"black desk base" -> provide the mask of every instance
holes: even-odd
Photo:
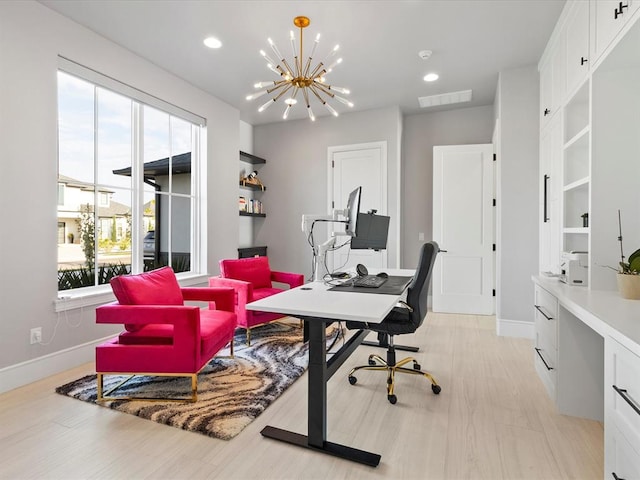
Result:
[[[305,336],[308,335],[309,349],[308,390],[308,409],[307,436],[270,426],[266,426],[261,432],[263,436],[370,466],[375,467],[380,463],[380,455],[327,441],[327,382],[370,332],[366,330],[360,330],[356,333],[327,361],[326,354],[326,327],[334,320],[312,317],[302,317],[305,322]]]
[[[369,466],[376,467],[380,463],[381,455],[326,441],[322,447],[317,447],[310,444],[307,436],[270,426],[265,426],[261,432],[263,436],[305,448],[317,451],[334,456],[364,464]]]

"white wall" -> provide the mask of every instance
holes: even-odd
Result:
[[[419,233],[424,233],[424,241],[432,240],[433,146],[438,145],[484,144],[492,142],[493,120],[493,106],[484,107],[464,108],[456,110],[413,115],[404,117],[404,129],[402,145],[402,161],[403,169],[402,188],[403,196],[402,265],[407,268],[414,268],[417,263],[419,249],[423,241],[419,241]]]
[[[498,161],[499,181],[497,192],[498,211],[500,227],[497,240],[498,270],[499,281],[497,295],[497,315],[498,333],[517,336],[531,336],[533,317],[533,286],[530,277],[538,272],[538,189],[539,181],[538,128],[539,82],[537,69],[533,66],[500,72],[496,103],[500,106],[496,111],[500,125],[500,140]]]
[[[207,267],[210,273],[218,273],[218,258],[236,257],[238,236],[237,187],[239,137],[239,112],[235,109],[139,57],[65,18],[34,1],[2,1],[0,5],[0,141],[3,150],[0,165],[0,216],[3,220],[0,235],[0,264],[2,268],[0,279],[0,380],[0,391],[11,388],[6,375],[12,367],[45,355],[82,345],[113,333],[113,328],[95,325],[93,307],[88,307],[58,315],[53,311],[53,302],[57,296],[56,208],[57,204],[57,95],[56,78],[58,55],[63,56],[204,117],[207,121],[205,178],[207,195],[205,200]],[[45,343],[51,339],[57,324],[57,334],[49,345],[29,345],[29,330],[41,325]]]
[[[262,195],[267,217],[256,222],[256,243],[267,246],[271,265],[273,269],[304,273],[308,277],[311,273],[311,250],[300,228],[302,214],[327,214],[327,150],[329,146],[335,146],[387,140],[388,177],[388,210],[391,220],[388,247],[389,266],[395,266],[399,247],[394,231],[398,232],[398,199],[400,134],[402,121],[399,109],[395,107],[343,114],[338,117],[322,117],[313,122],[308,119],[257,126],[254,127],[254,154],[266,159],[267,163],[261,168],[260,176],[267,189]]]

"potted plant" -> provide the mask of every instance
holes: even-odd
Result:
[[[636,250],[628,257],[628,261],[625,261],[625,257],[623,252],[621,223],[620,216],[620,211],[618,211],[619,221],[619,236],[621,260],[619,263],[619,269],[617,275],[617,282],[619,293],[623,298],[632,299],[640,299],[640,249]]]

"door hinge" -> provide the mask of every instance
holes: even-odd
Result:
[[[332,168],[335,168],[335,162],[336,161],[332,160]]]
[[[332,199],[332,209],[335,208],[335,203]]]
[[[493,157],[493,161],[496,161],[497,160],[497,156],[494,152]]]
[[[496,244],[494,243],[492,247],[492,250],[495,251],[496,251]]]
[[[492,206],[495,207],[496,205],[496,199],[494,198],[492,202]]]
[[[497,290],[493,289],[492,294],[493,297],[497,296],[496,295],[496,291]]]

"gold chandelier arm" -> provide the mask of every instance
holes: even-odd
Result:
[[[292,77],[296,76],[294,74],[295,70],[290,67],[285,59],[283,57],[282,62],[285,66],[290,76]]]
[[[326,102],[320,95],[316,90],[315,85],[311,85],[307,88],[309,88],[323,105],[327,104],[326,103]]]
[[[322,73],[324,73],[327,71],[323,69],[321,73],[318,73],[323,66],[324,66],[322,62],[318,64],[313,71],[308,77],[314,79],[322,75]]]
[[[285,80],[279,80],[281,81],[274,82],[274,87],[267,89],[266,93],[269,94],[270,94],[275,91],[276,91],[287,84],[289,82]]]
[[[306,88],[302,89],[303,96],[307,107],[308,109],[310,106],[309,98],[307,88]]]
[[[306,65],[303,72],[303,76],[308,77],[308,74],[312,60],[312,57],[309,57],[307,61]]]
[[[293,84],[289,82],[286,84],[287,86],[272,100],[277,101],[283,95],[288,91],[290,90],[293,85]]]
[[[330,90],[331,86],[329,85],[325,85],[319,82],[315,81],[314,86],[319,89],[324,93],[332,98],[335,96]]]

